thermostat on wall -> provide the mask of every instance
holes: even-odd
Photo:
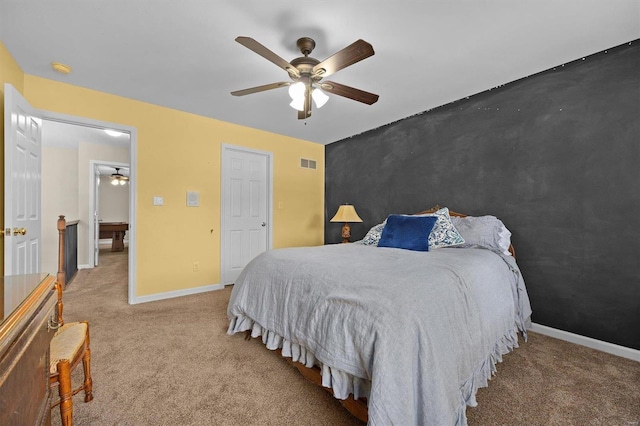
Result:
[[[187,206],[191,207],[195,207],[199,206],[199,193],[194,191],[187,191]]]

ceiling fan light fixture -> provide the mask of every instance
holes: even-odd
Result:
[[[304,96],[299,98],[293,99],[289,105],[294,109],[298,110],[299,111],[303,111],[304,109]]]
[[[123,175],[119,172],[120,168],[117,167],[115,168],[116,172],[111,175],[110,176],[111,180],[111,184],[115,186],[120,185],[124,185],[128,182],[129,178],[128,176]]]
[[[295,83],[290,85],[288,90],[289,96],[290,96],[292,100],[304,99],[305,91],[305,85],[303,82],[299,81]]]
[[[314,88],[312,92],[312,98],[317,108],[320,108],[325,105],[328,100],[329,100],[329,96],[324,93],[320,88]]]
[[[292,100],[289,105],[294,109],[300,111],[304,111],[305,96],[306,88],[304,82],[299,81],[290,85],[288,91],[290,96]]]
[[[120,177],[116,176],[112,176],[111,184],[115,186],[121,185],[125,185],[127,183],[128,179],[127,177],[123,176]]]

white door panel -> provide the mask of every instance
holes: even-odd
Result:
[[[249,258],[252,259],[259,254],[266,251],[264,233],[259,230],[249,230]]]
[[[5,231],[4,240],[5,258],[4,275],[16,275],[40,272],[40,249],[41,222],[40,211],[41,189],[41,128],[42,120],[39,112],[26,101],[13,86],[5,83],[5,200]]]
[[[222,167],[222,231],[221,279],[223,284],[233,283],[246,264],[256,256],[271,247],[271,209],[270,205],[271,189],[271,154],[227,146],[223,146]]]

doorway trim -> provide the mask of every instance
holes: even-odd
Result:
[[[43,120],[59,122],[68,124],[101,129],[111,129],[130,134],[129,155],[129,167],[130,171],[129,180],[129,232],[128,281],[128,304],[135,304],[143,302],[137,296],[136,282],[137,274],[136,266],[137,252],[137,229],[136,224],[137,220],[136,216],[137,210],[137,130],[135,127],[77,116],[70,115],[44,110],[39,110]],[[92,236],[89,236],[89,243],[90,259],[93,259],[91,240]],[[92,176],[89,182],[92,183],[93,177]]]
[[[267,206],[267,245],[266,249],[269,250],[273,247],[273,152],[259,150],[223,143],[221,147],[220,184],[221,188],[220,213],[220,219],[221,223],[220,230],[220,282],[222,286],[227,285],[225,278],[228,272],[225,268],[228,253],[227,252],[226,241],[225,236],[227,231],[226,226],[225,211],[229,202],[228,197],[228,191],[224,184],[225,180],[227,176],[225,172],[227,168],[224,163],[226,156],[226,152],[233,151],[237,151],[266,156],[268,169],[267,178],[268,181],[266,198]]]

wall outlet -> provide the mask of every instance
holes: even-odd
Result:
[[[193,272],[198,272],[199,270],[199,262],[194,262],[193,265]]]

